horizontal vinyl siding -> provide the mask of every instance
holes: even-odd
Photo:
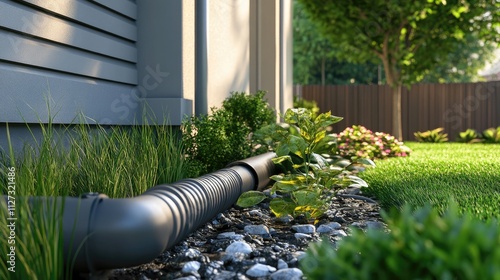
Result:
[[[136,5],[129,1],[125,0],[115,0],[116,4],[112,6],[119,11],[109,9],[110,5],[106,6],[107,10],[98,3],[103,1],[53,0],[27,0],[25,1],[16,1],[19,3],[24,3],[32,6],[38,9],[48,11],[60,17],[66,18],[121,37],[134,41],[137,39],[137,35],[135,22],[136,18],[136,12],[130,13],[132,17],[119,12],[121,9],[114,7],[120,4],[125,4],[130,7],[136,10]]]
[[[36,67],[43,68],[89,77],[130,84],[135,84],[137,80],[136,68],[134,64],[128,63],[118,60],[98,55],[77,49],[64,46],[55,47],[45,41],[32,38],[23,37],[17,34],[10,34],[0,29],[0,60],[3,60]]]
[[[104,1],[74,1],[62,0],[44,1],[40,0],[14,1],[0,0],[0,59],[6,62],[50,70],[60,71],[65,73],[133,85],[137,85],[137,51],[135,43],[137,32],[135,24],[134,14],[135,3],[131,1],[121,1],[112,5]]]

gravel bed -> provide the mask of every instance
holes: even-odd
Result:
[[[218,215],[211,221],[200,228],[174,247],[166,251],[150,263],[131,268],[115,269],[90,278],[93,279],[139,279],[143,280],[152,279],[177,279],[181,280],[202,279],[267,279],[280,280],[305,279],[299,267],[299,262],[307,249],[310,242],[318,241],[322,238],[327,238],[335,242],[350,234],[352,226],[363,229],[374,227],[385,227],[380,216],[380,206],[375,202],[358,195],[353,198],[350,194],[334,197],[326,214],[315,224],[300,218],[292,219],[291,217],[278,219],[271,214],[267,203],[262,203],[255,207],[243,209],[234,207]]]

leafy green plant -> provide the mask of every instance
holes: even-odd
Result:
[[[341,159],[342,165],[336,165],[335,159],[329,156],[335,153],[336,136],[326,134],[326,128],[343,118],[332,116],[330,112],[321,114],[314,118],[311,111],[304,108],[287,109],[284,118],[288,128],[278,124],[266,126],[255,133],[256,137],[272,148],[278,156],[272,161],[281,167],[284,173],[270,177],[275,181],[269,194],[277,196],[270,201],[271,212],[278,217],[289,215],[295,217],[303,214],[306,218],[316,218],[322,215],[326,209],[328,200],[336,189],[348,186],[368,187],[365,181],[351,174],[347,169],[351,162],[345,164],[345,160]],[[241,196],[236,205],[247,207],[257,204],[266,198],[262,193],[250,191]],[[360,163],[375,165],[371,161],[365,160]]]
[[[500,251],[496,248],[500,247],[500,224],[496,221],[486,223],[467,215],[463,216],[459,214],[455,203],[449,203],[449,209],[441,216],[439,212],[428,205],[415,211],[406,205],[401,213],[397,209],[388,214],[383,212],[383,216],[389,228],[389,232],[380,230],[370,229],[365,233],[354,229],[352,235],[341,240],[336,251],[326,240],[321,243],[312,244],[308,250],[305,258],[300,261],[300,266],[308,279],[451,279],[500,279]]]
[[[466,143],[477,143],[482,141],[481,138],[481,137],[475,130],[471,129],[467,129],[466,131],[460,132],[457,138],[457,142]]]
[[[484,139],[484,143],[500,143],[500,126],[495,129],[496,128],[491,128],[484,130],[482,134],[482,138]]]
[[[293,107],[296,108],[305,108],[311,111],[313,117],[316,117],[318,114],[320,110],[315,100],[308,100],[294,96],[293,99]]]
[[[415,132],[414,135],[417,141],[420,142],[440,143],[449,141],[448,140],[448,136],[447,134],[442,132],[444,128],[440,127],[433,130],[429,130],[424,132]]]
[[[221,109],[211,108],[211,115],[194,116],[183,121],[182,128],[182,141],[185,146],[191,170],[190,176],[193,177],[213,171],[222,168],[233,161],[245,158],[260,151],[255,151],[251,134],[259,128],[265,125],[276,122],[275,116],[273,111],[264,99],[265,92],[260,91],[253,95],[249,95],[244,93],[232,93],[223,103]]]
[[[404,145],[404,143],[399,141],[393,136],[389,134],[380,132],[373,132],[365,127],[360,125],[356,125],[346,128],[345,130],[338,134],[338,154],[346,158],[355,159],[362,158],[377,159],[375,158],[381,159],[389,157],[403,157],[407,156],[411,153],[411,149]]]

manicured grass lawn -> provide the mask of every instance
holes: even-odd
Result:
[[[494,144],[426,143],[404,143],[414,151],[410,157],[381,160],[376,161],[377,167],[362,173],[361,177],[367,181],[370,186],[365,192],[376,197],[384,209],[394,207],[401,208],[404,202],[416,207],[429,203],[441,210],[445,209],[450,198],[454,198],[458,203],[462,213],[468,212],[481,219],[500,218],[500,145]]]

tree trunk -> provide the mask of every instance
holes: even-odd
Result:
[[[402,124],[401,105],[402,85],[398,85],[393,87],[392,88],[392,106],[393,110],[392,115],[392,133],[394,137],[401,141],[403,140],[402,135]]]
[[[392,135],[397,139],[401,141],[403,140],[402,135],[401,97],[402,85],[400,79],[400,74],[397,69],[393,65],[389,57],[387,42],[385,43],[384,54],[381,58],[384,68],[387,86],[388,84],[392,90]]]

